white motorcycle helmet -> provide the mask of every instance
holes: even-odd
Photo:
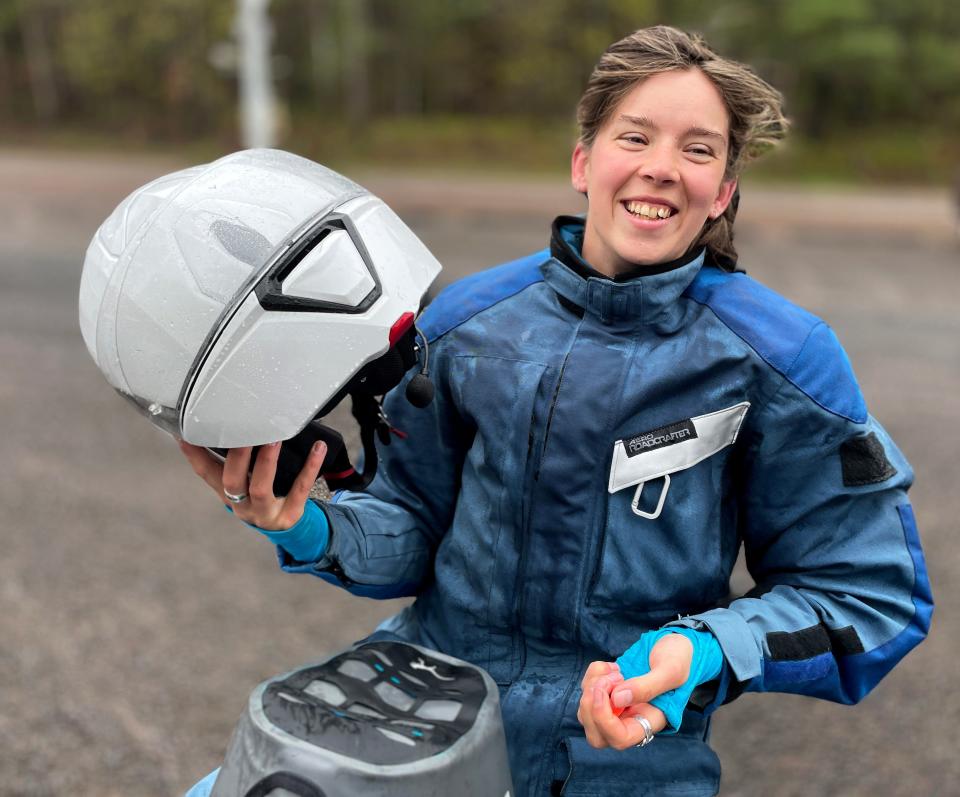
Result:
[[[393,387],[416,361],[414,317],[441,266],[424,245],[382,201],[348,179],[309,160],[279,150],[248,150],[156,179],[127,197],[96,232],[86,253],[80,287],[79,310],[81,331],[89,352],[109,383],[161,428],[185,441],[215,450],[297,439],[297,445],[283,446],[280,464],[295,476],[298,465],[283,454],[305,454],[314,439],[340,436],[315,421],[350,393],[367,457],[374,456],[363,477],[353,473],[343,449],[338,454],[334,440],[323,469],[341,486],[358,487],[368,482],[375,467],[374,431],[384,439],[385,422],[375,397]],[[429,402],[422,379],[410,399],[415,403]]]

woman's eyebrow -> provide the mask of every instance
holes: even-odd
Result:
[[[619,120],[635,126],[647,128],[655,131],[659,129],[657,125],[650,119],[644,116],[635,116],[624,114],[620,114]],[[691,136],[704,136],[719,139],[725,143],[726,137],[721,133],[717,131],[697,126],[694,126],[687,129],[683,136],[685,138]]]
[[[704,136],[718,139],[725,142],[726,138],[723,134],[717,131],[705,128],[695,126],[688,129],[685,134],[685,137],[690,136]]]

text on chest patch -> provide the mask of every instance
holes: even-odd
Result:
[[[632,457],[642,453],[699,437],[697,431],[691,420],[684,420],[643,433],[625,441],[624,446],[628,457]]]

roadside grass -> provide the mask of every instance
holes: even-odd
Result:
[[[776,182],[799,182],[815,184],[890,185],[925,185],[934,186],[955,185],[960,173],[960,138],[940,131],[843,131],[818,141],[792,134],[781,149],[758,161],[752,172],[759,179]]]
[[[377,169],[432,174],[447,172],[499,175],[566,175],[576,132],[573,122],[464,116],[387,117],[356,126],[311,112],[288,116],[277,145],[346,172]],[[817,142],[794,130],[785,145],[750,166],[751,181],[835,185],[954,185],[960,174],[960,139],[940,130],[838,131]],[[13,128],[0,125],[0,146],[58,150],[174,156],[190,163],[203,162],[240,147],[235,131],[228,129],[176,142],[121,130],[109,133],[65,126],[54,129]]]

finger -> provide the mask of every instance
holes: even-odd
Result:
[[[581,701],[582,724],[584,728],[585,738],[592,747],[600,749],[609,746],[603,734],[598,730],[595,716],[598,706],[609,700],[601,688],[596,688],[584,692]]]
[[[193,445],[178,439],[178,444],[182,453],[191,465],[195,473],[211,487],[221,500],[223,500],[222,487],[222,471],[223,467],[205,448]]]
[[[594,688],[587,688],[582,691],[578,710],[577,717],[584,729],[586,739],[593,747],[605,747],[607,746],[601,735],[597,733],[595,723],[593,719],[592,708],[595,697]]]
[[[619,684],[624,681],[624,677],[618,672],[612,672],[594,677],[584,678],[583,690],[589,692],[596,686],[602,689],[608,694]]]
[[[623,676],[618,673],[611,673],[597,679],[591,684],[591,688],[596,687],[600,688],[609,697],[611,694],[624,680]]]
[[[587,681],[614,672],[619,672],[619,667],[615,662],[599,661],[594,661],[589,665],[581,682],[581,687],[586,688]]]
[[[683,685],[689,671],[689,658],[684,668],[683,660],[679,661],[674,657],[659,657],[654,664],[654,658],[651,654],[651,670],[644,675],[626,680],[615,688],[610,697],[614,706],[621,707],[642,703],[648,703],[652,698]]]
[[[281,445],[278,441],[260,446],[250,479],[249,486],[249,491],[251,503],[256,506],[262,507],[266,504],[272,503],[275,499],[273,488]]]
[[[229,449],[225,459],[222,476],[222,490],[237,495],[247,494],[248,490],[248,471],[252,448],[248,447]]]
[[[291,511],[298,514],[297,518],[293,519],[294,523],[298,520],[311,490],[319,477],[321,467],[327,452],[327,445],[322,441],[316,441],[313,446],[285,501],[285,508],[289,507]]]
[[[666,715],[658,708],[651,704],[639,704],[628,709],[621,715],[621,719],[632,719],[639,715],[645,718],[649,722],[654,733],[658,733],[668,726]],[[642,733],[639,741],[643,739]]]
[[[693,654],[693,643],[686,637],[680,634],[671,633],[658,640],[650,652],[649,661],[651,668],[663,669],[667,672],[673,670],[679,685],[685,683],[689,675]]]
[[[581,697],[576,717],[583,727],[588,743],[595,747],[606,747],[607,744],[602,735],[596,731],[596,725],[593,719],[592,708],[595,697],[594,691],[595,687],[603,694],[602,702],[609,702],[608,694],[616,683],[622,682],[623,678],[618,665],[614,662],[602,661],[594,661],[588,666],[581,683]]]
[[[632,742],[633,725],[637,724],[642,736],[642,730],[636,722],[629,720],[623,720],[615,714],[608,695],[599,688],[595,688],[592,706],[592,719],[595,726],[595,732],[600,738],[601,744],[593,746],[609,746],[622,750],[637,742]]]

